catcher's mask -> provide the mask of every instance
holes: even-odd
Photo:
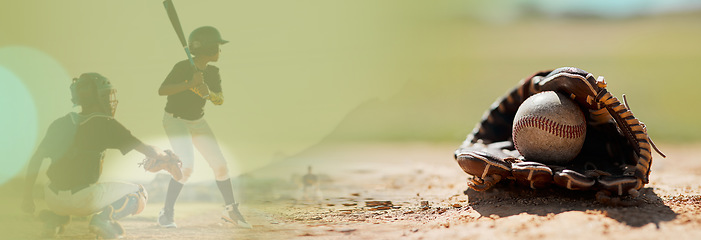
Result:
[[[197,55],[202,55],[211,56],[217,54],[219,51],[219,45],[224,44],[229,42],[222,39],[221,35],[217,29],[213,27],[209,26],[203,26],[192,31],[192,32],[189,36],[188,43],[189,41],[189,48],[192,54]]]
[[[108,79],[97,73],[84,73],[78,78],[74,78],[70,87],[72,96],[72,101],[76,107],[79,105],[84,107],[90,105],[97,105],[102,112],[114,116],[118,102],[116,98],[116,91],[113,87]]]

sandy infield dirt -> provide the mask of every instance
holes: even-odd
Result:
[[[556,189],[535,191],[505,184],[485,193],[466,191],[466,176],[452,158],[452,153],[457,146],[446,144],[417,144],[381,144],[332,147],[300,157],[298,163],[318,164],[319,172],[328,175],[331,181],[325,188],[323,201],[319,204],[279,203],[277,216],[282,222],[299,225],[295,233],[284,234],[285,238],[336,239],[356,238],[361,239],[558,239],[617,239],[624,238],[647,239],[701,239],[701,162],[694,156],[698,145],[681,146],[663,145],[662,149],[668,157],[654,156],[651,180],[638,199],[632,202],[632,206],[608,206],[597,203],[592,192],[574,192]],[[366,206],[367,201],[390,200],[394,207],[386,211]],[[428,207],[422,205],[421,201],[428,201]],[[299,166],[300,173],[305,169]]]
[[[457,144],[379,143],[377,144],[318,146],[283,162],[247,175],[250,179],[271,183],[247,190],[245,194],[261,196],[243,201],[241,209],[255,229],[239,229],[220,220],[221,206],[215,203],[178,203],[176,215],[178,229],[164,229],[156,226],[155,221],[161,203],[151,203],[142,214],[125,218],[121,222],[127,232],[126,239],[516,239],[701,239],[701,162],[695,157],[700,145],[661,145],[668,158],[655,155],[650,182],[642,191],[642,195],[629,206],[606,206],[595,201],[593,192],[573,192],[557,189],[535,191],[504,183],[485,193],[466,191],[466,176],[451,157]],[[319,178],[322,197],[305,199],[296,182],[310,165]],[[74,219],[60,239],[95,239],[87,230],[87,219]],[[40,230],[41,224],[28,218],[19,219]],[[37,232],[18,235],[30,238]]]

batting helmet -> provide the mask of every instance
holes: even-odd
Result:
[[[201,54],[206,55],[212,55],[216,54],[219,50],[218,45],[228,43],[228,41],[222,39],[221,35],[217,29],[213,27],[209,26],[203,26],[192,31],[192,32],[189,36],[188,43],[189,41],[189,48],[193,54],[197,55]]]
[[[98,73],[84,73],[78,78],[74,78],[70,87],[72,98],[71,99],[75,106],[83,106],[97,104],[104,114],[105,113],[114,116],[118,102],[116,98],[116,91],[113,87],[108,79]]]

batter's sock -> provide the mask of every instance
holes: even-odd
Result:
[[[233,193],[233,189],[232,184],[230,178],[227,179],[222,181],[216,181],[218,187],[224,199],[225,203],[225,205],[227,205],[235,203],[235,199]]]
[[[168,211],[172,212],[174,208],[175,203],[184,185],[184,184],[181,183],[171,178],[171,180],[169,184],[166,196],[165,203],[164,207],[165,211]]]

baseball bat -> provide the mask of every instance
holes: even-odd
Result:
[[[194,61],[190,52],[189,47],[184,35],[177,13],[173,4],[172,0],[164,0],[163,4],[171,23],[178,37],[191,64],[192,70],[198,71],[195,65]],[[205,99],[209,97],[209,94],[203,94],[196,88],[190,88],[190,90],[194,92],[198,95]]]
[[[175,8],[173,4],[172,0],[165,0],[163,3],[165,9],[172,25],[181,43],[193,68],[196,68],[186,40],[183,31]]]

